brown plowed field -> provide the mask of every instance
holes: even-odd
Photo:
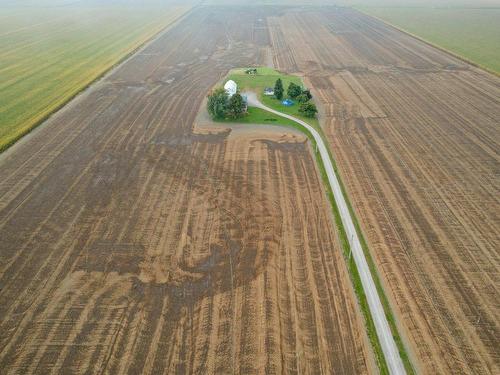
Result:
[[[291,11],[268,20],[274,49],[274,62],[280,70],[303,73],[322,103],[323,124],[352,202],[405,336],[420,370],[427,374],[448,373],[473,374],[500,373],[500,295],[498,290],[500,283],[500,79],[477,69],[358,12],[346,9]]]
[[[372,357],[340,250],[329,207],[308,145],[302,136],[263,131],[193,132],[196,113],[207,91],[232,67],[263,63],[269,43],[265,11],[231,8],[196,8],[185,19],[76,100],[0,158],[0,369],[2,374],[39,373],[128,373],[132,374],[191,373],[317,373],[361,374],[372,372]]]

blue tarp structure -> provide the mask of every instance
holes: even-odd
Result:
[[[289,99],[286,99],[282,101],[282,104],[289,107],[294,105],[294,102],[293,101]]]

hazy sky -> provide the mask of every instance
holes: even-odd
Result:
[[[408,6],[408,5],[415,6],[461,6],[465,5],[470,6],[500,6],[500,0],[338,0],[336,1],[348,4],[367,5],[375,5]]]
[[[270,5],[275,4],[305,4],[316,5],[320,4],[339,5],[391,6],[423,6],[427,7],[438,6],[466,6],[470,7],[489,6],[500,6],[500,0],[205,0],[204,3],[209,4],[256,4],[266,4]]]
[[[423,6],[427,7],[431,6],[474,6],[478,7],[483,6],[496,6],[500,7],[500,0],[204,0],[204,4],[236,4],[240,5],[259,4],[266,4],[270,5],[277,4],[317,5],[321,4],[336,5],[394,6]],[[17,6],[50,6],[73,5],[118,4],[141,5],[183,3],[196,3],[201,0],[0,0],[0,5]]]

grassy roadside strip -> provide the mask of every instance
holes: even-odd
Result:
[[[500,73],[472,60],[432,42],[413,33],[398,26],[387,21],[364,10],[360,9],[356,7],[355,10],[384,24],[389,27],[405,34],[427,45],[437,49],[459,60],[472,66],[483,70],[500,78]]]
[[[274,124],[281,126],[288,126],[292,127],[306,135],[311,143],[311,145],[324,186],[327,197],[331,205],[332,211],[339,235],[339,239],[354,290],[358,300],[359,305],[365,321],[366,331],[374,352],[375,360],[381,374],[390,374],[387,365],[376,331],[374,323],[372,318],[358,271],[355,263],[353,259],[349,260],[350,247],[348,240],[336,202],[332,191],[330,187],[325,168],[320,154],[314,151],[316,148],[316,142],[310,132],[297,123],[292,124]]]
[[[374,323],[372,318],[358,271],[354,260],[350,255],[350,247],[343,223],[332,191],[330,187],[324,164],[319,153],[315,152],[316,146],[316,142],[310,132],[297,123],[274,123],[274,125],[286,126],[290,126],[300,131],[307,136],[311,144],[326,191],[327,197],[330,202],[335,221],[339,234],[339,238],[345,259],[360,308],[364,317],[368,337],[373,348],[377,364],[381,374],[389,374],[389,372],[376,331]],[[339,175],[337,166],[328,147],[329,155],[346,201],[363,249],[366,258],[386,315],[392,334],[397,346],[405,368],[408,374],[416,374],[415,370],[408,355],[403,342],[398,332],[396,322],[390,306],[389,301],[384,291],[374,262],[371,256],[365,239],[362,233],[359,223],[346,193],[345,188]],[[321,137],[325,139],[324,133],[320,132]]]
[[[395,318],[388,299],[384,291],[381,280],[374,261],[369,250],[367,243],[362,231],[358,220],[353,209],[346,190],[341,178],[334,158],[333,158],[329,147],[327,147],[332,164],[350,213],[367,262],[384,309],[385,315],[387,319],[394,339],[405,368],[407,374],[412,375],[416,373],[402,339],[399,334]],[[353,279],[353,284],[360,282],[359,275],[353,259],[351,257],[350,262],[346,257],[349,269],[352,273]],[[345,232],[341,222],[337,224],[342,230],[345,237]],[[323,168],[321,173],[325,175],[322,179],[326,179],[326,173]],[[361,285],[359,285],[360,291],[364,296],[364,292]],[[346,242],[347,251],[349,251],[349,244]],[[325,139],[324,134],[320,132],[321,137]],[[323,181],[328,185],[328,180]],[[332,201],[332,207],[336,203]],[[367,314],[372,318],[368,310]],[[338,209],[334,206],[334,211]],[[355,289],[358,287],[355,284]],[[365,299],[365,304],[367,303]]]
[[[154,40],[164,32],[174,26],[192,12],[193,8],[181,14],[174,20],[166,26],[161,27],[152,34],[136,44],[136,45],[115,62],[93,77],[86,83],[63,99],[61,102],[34,121],[31,125],[4,143],[0,143],[0,154],[4,152],[22,138],[31,132],[45,122],[53,115],[94,84],[103,78],[109,73],[132,57],[136,53],[144,48],[148,44]]]
[[[322,180],[326,190],[327,197],[331,205],[336,227],[338,228],[339,238],[344,257],[358,302],[365,321],[366,331],[374,353],[376,362],[381,374],[390,374],[387,365],[376,331],[374,323],[372,318],[358,271],[355,263],[352,257],[349,261],[350,248],[348,240],[336,202],[332,191],[330,187],[323,161],[319,153],[315,152],[316,146],[316,142],[311,133],[300,125],[294,122],[278,121],[268,125],[291,127],[306,135],[310,142]],[[222,123],[227,123],[232,122],[229,120],[216,121]],[[365,242],[363,238],[361,241],[364,251]],[[235,121],[239,123],[248,124],[249,122]],[[356,230],[359,232],[357,222],[355,221]],[[369,262],[370,268],[373,274],[371,266],[373,262]],[[380,284],[376,282],[377,290]],[[340,188],[344,189],[342,183]],[[351,210],[350,204],[348,203],[349,209]]]
[[[404,366],[408,375],[415,375],[416,371],[413,366],[403,341],[399,333],[394,315],[390,306],[389,300],[385,292],[375,263],[371,254],[366,240],[364,236],[356,214],[353,208],[338,169],[335,159],[332,154],[331,148],[327,139],[321,127],[315,127],[326,146],[335,173],[346,202],[366,259],[384,310],[385,315],[389,325]],[[373,334],[377,336],[373,324],[356,265],[353,259],[349,259],[350,246],[347,240],[345,232],[329,183],[324,166],[318,153],[316,156],[324,184],[327,188],[327,193],[331,202],[335,218],[341,237],[345,257],[352,279],[362,310],[367,309],[366,314],[363,310],[364,314],[369,316],[372,326]],[[307,130],[302,128],[301,131],[307,135],[315,149],[316,143],[313,137]],[[370,335],[370,328],[366,315],[368,334]]]

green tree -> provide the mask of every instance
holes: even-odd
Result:
[[[302,92],[302,88],[298,85],[292,82],[289,85],[287,92],[288,96],[291,98],[297,98]]]
[[[299,110],[300,113],[309,118],[313,118],[317,115],[316,114],[318,111],[315,104],[311,103],[312,102],[308,102],[300,105]]]
[[[274,93],[275,97],[279,100],[283,99],[284,89],[283,84],[281,79],[280,78],[275,82]]]
[[[225,89],[221,88],[217,88],[208,95],[207,108],[209,113],[213,119],[221,119],[225,118],[228,104],[228,95]]]
[[[310,91],[311,90],[306,89],[308,90],[304,90],[302,91],[302,95],[303,95],[307,96],[308,100],[312,99],[313,96],[312,95]]]
[[[245,108],[245,104],[242,96],[238,93],[235,93],[229,100],[229,102],[227,106],[227,113],[230,117],[235,119],[241,117],[244,112]]]
[[[302,104],[306,103],[311,99],[304,93],[300,94],[297,98],[297,101]]]

